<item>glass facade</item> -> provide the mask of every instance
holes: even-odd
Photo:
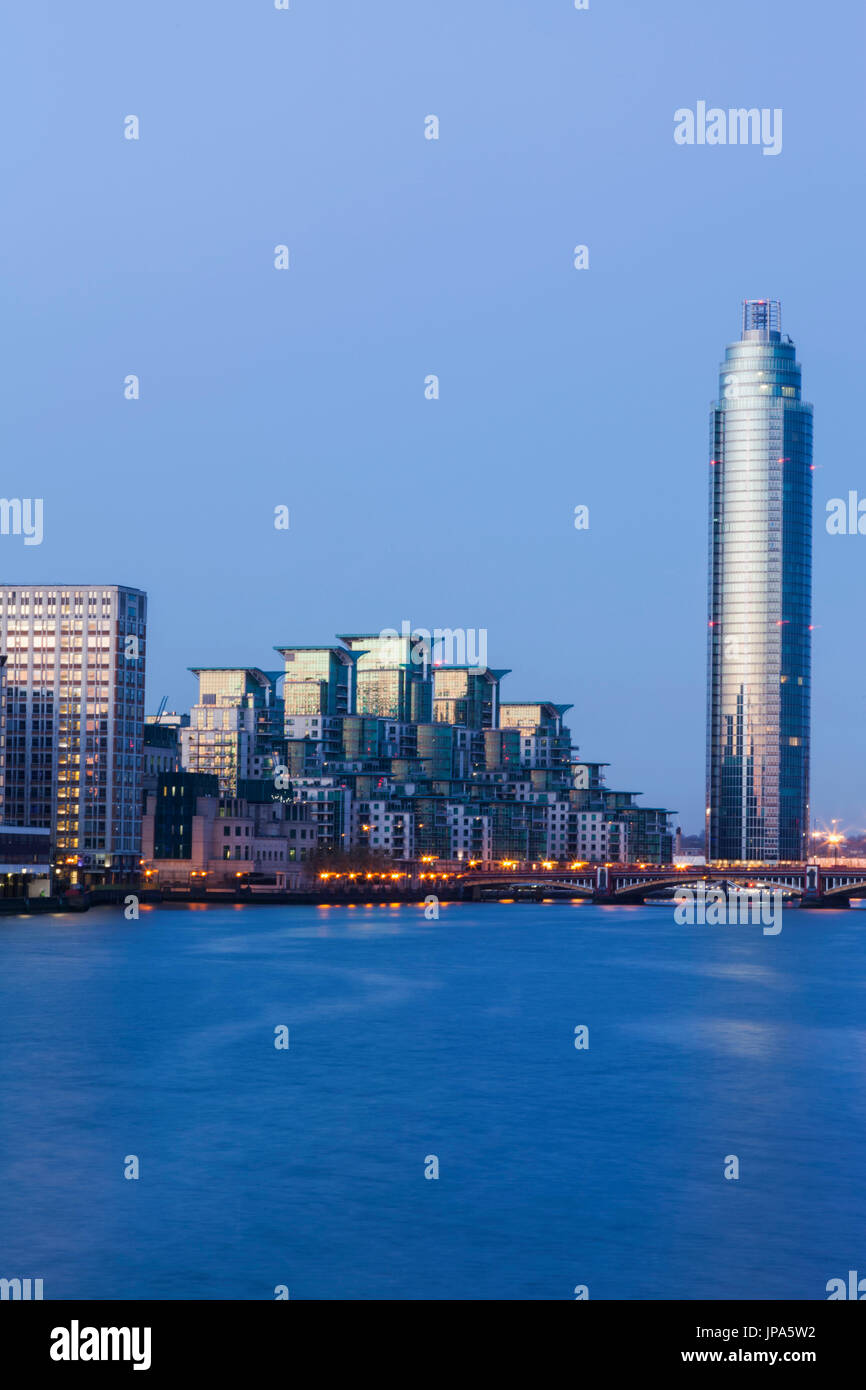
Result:
[[[393,636],[370,634],[340,634],[340,638],[357,659],[356,709],[359,714],[404,722],[427,722],[432,719],[432,680],[429,645],[409,635],[400,635],[395,632]]]
[[[464,667],[433,666],[433,717],[435,721],[464,726],[474,730],[497,728],[499,721],[499,684],[502,677],[510,673],[506,670],[495,670]]]
[[[276,647],[284,659],[285,669],[283,692],[285,716],[345,715],[353,712],[355,707],[354,680],[354,669],[357,658],[341,648],[321,647]]]
[[[521,742],[521,758],[526,767],[559,770],[562,786],[569,782],[572,751],[570,734],[563,724],[563,716],[573,706],[566,704],[554,704],[550,702],[502,702],[500,709],[500,724],[503,729],[510,728],[519,731]]]
[[[221,795],[237,796],[240,780],[272,776],[274,767],[282,763],[285,745],[283,734],[283,705],[277,694],[277,683],[282,674],[264,672],[256,668],[192,668],[199,681],[199,700],[191,709],[189,727],[181,729],[182,765],[190,772],[216,775]]]
[[[4,818],[12,824],[50,828],[56,849],[70,865],[92,871],[127,872],[137,867],[139,857],[146,642],[146,596],[140,590],[119,586],[1,585],[0,590],[0,647],[6,655]]]
[[[779,861],[805,858],[809,825],[810,664],[812,505],[812,408],[801,399],[801,372],[792,340],[782,334],[778,301],[754,300],[744,302],[741,340],[728,346],[720,371],[719,397],[711,414],[710,471],[707,781],[707,853],[709,860]]]
[[[450,780],[453,774],[453,726],[441,723],[418,725],[418,760],[422,767],[424,776],[433,780]]]

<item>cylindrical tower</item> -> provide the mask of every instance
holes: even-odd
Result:
[[[710,451],[708,693],[706,830],[708,860],[771,861],[805,859],[809,826],[809,783],[812,504],[812,407],[801,399],[801,372],[792,341],[781,333],[780,303],[772,300],[744,300],[741,340],[728,345],[720,371],[719,398],[712,409]]]

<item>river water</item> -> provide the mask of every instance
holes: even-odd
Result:
[[[593,1299],[826,1298],[826,1281],[866,1267],[864,1124],[866,1117],[866,917],[859,911],[786,912],[778,936],[750,926],[679,926],[670,906],[604,907],[582,904],[442,904],[438,922],[415,906],[142,908],[139,921],[124,921],[122,908],[0,922],[0,1277],[43,1278],[45,1298],[272,1299],[282,1285],[293,1299],[570,1299],[581,1284]],[[575,1029],[588,1028],[588,1048],[575,1048]],[[289,1048],[275,1048],[279,1028],[288,1028]]]

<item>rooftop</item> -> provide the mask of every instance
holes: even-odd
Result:
[[[747,300],[742,303],[742,340],[765,341],[778,340],[781,333],[781,304],[779,300],[767,299]]]

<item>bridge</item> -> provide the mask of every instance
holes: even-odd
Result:
[[[446,867],[442,861],[431,872],[414,875],[422,880],[444,880],[466,899],[480,899],[492,890],[518,895],[532,890],[589,899],[597,903],[642,903],[647,896],[673,888],[731,884],[743,889],[778,889],[798,899],[801,907],[848,907],[852,897],[866,897],[866,867],[834,863],[832,867],[811,863],[721,865],[575,864],[569,867],[549,863],[531,864],[515,861],[471,865],[451,860]]]

